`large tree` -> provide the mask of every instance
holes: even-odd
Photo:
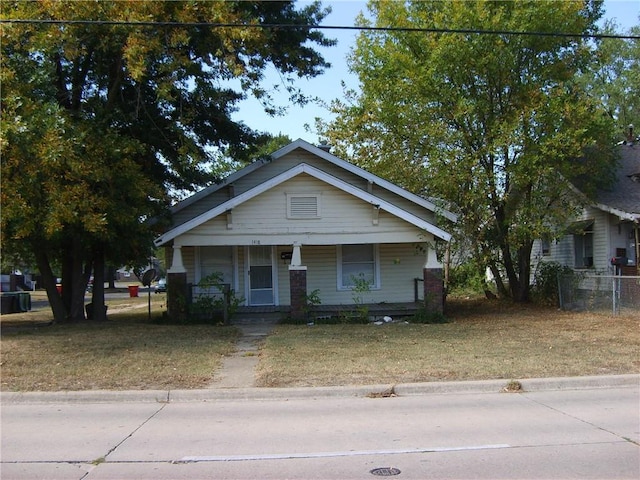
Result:
[[[361,17],[362,24],[379,28],[362,32],[350,57],[350,67],[359,77],[361,90],[332,105],[337,119],[329,124],[320,124],[320,130],[340,154],[420,194],[438,197],[459,214],[457,237],[465,247],[460,255],[474,260],[481,272],[487,266],[493,271],[500,292],[520,302],[529,299],[532,244],[536,238],[558,236],[557,226],[567,219],[575,203],[567,182],[579,182],[583,191],[591,192],[595,181],[606,179],[612,159],[613,139],[610,119],[576,82],[576,75],[589,65],[593,46],[584,35],[594,32],[601,13],[601,1],[425,1],[392,2],[372,0],[369,4],[371,21]],[[570,32],[576,36],[556,35]]]
[[[615,24],[607,22],[604,32],[612,36],[599,40],[591,67],[580,75],[581,85],[595,98],[600,100],[607,113],[615,121],[620,137],[625,139],[630,125],[634,125],[636,129],[640,128],[640,71],[640,15],[637,25],[629,29],[624,36],[633,38],[612,38],[620,35]]]
[[[84,319],[84,292],[92,269],[96,274],[93,302],[95,318],[104,318],[103,272],[105,264],[144,263],[151,250],[153,232],[143,220],[166,213],[173,194],[193,190],[215,180],[220,150],[240,157],[268,138],[231,119],[239,102],[249,94],[258,97],[270,112],[278,108],[270,101],[270,87],[264,84],[265,69],[275,68],[295,102],[306,100],[292,85],[297,77],[316,76],[329,65],[313,46],[329,46],[335,43],[307,26],[318,24],[328,12],[317,2],[296,10],[294,2],[142,1],[2,1],[1,77],[2,83],[2,250],[33,258],[43,278],[56,321]],[[62,296],[56,292],[56,276],[60,272],[63,280]]]

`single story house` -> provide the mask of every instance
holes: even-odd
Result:
[[[442,311],[444,300],[442,266],[435,249],[437,242],[449,242],[451,235],[437,225],[438,218],[456,222],[455,215],[418,196],[331,154],[326,146],[316,146],[299,139],[273,153],[269,159],[257,161],[230,175],[220,183],[208,187],[175,205],[172,211],[173,225],[154,242],[167,248],[168,311],[170,315],[179,314],[183,304],[179,296],[192,294],[189,285],[197,285],[202,278],[217,272],[241,300],[243,308],[276,307],[294,317],[300,317],[313,291],[323,305],[354,305],[354,291],[365,282],[366,287],[358,292],[360,302],[370,304],[415,302],[416,278],[420,279],[421,294],[431,310]]]
[[[600,273],[631,275],[640,275],[639,267],[640,247],[640,146],[630,131],[630,138],[618,146],[620,154],[615,180],[612,186],[598,191],[595,200],[584,208],[579,217],[573,219],[567,230],[567,235],[555,241],[538,240],[534,243],[533,256],[535,262],[554,261],[577,270],[590,270]]]

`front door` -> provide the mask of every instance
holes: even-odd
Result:
[[[248,272],[249,278],[249,305],[253,306],[264,305],[274,305],[273,257],[272,252],[272,247],[268,246],[251,246],[249,249],[249,268]]]

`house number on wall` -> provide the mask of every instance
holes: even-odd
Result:
[[[260,240],[252,240],[252,245],[260,245]]]

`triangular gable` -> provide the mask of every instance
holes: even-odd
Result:
[[[409,223],[432,234],[436,237],[448,241],[452,238],[450,234],[430,223],[380,198],[375,195],[360,189],[336,177],[305,163],[301,163],[296,166],[203,213],[165,233],[155,241],[156,246],[160,246],[220,215],[240,205],[290,179],[301,174],[307,174],[315,178],[380,208]],[[292,151],[288,149],[283,155]],[[283,148],[276,153],[282,152]]]
[[[398,186],[334,155],[301,139],[299,139],[273,153],[271,157],[275,160],[292,152],[298,148],[301,148],[343,169],[410,201],[442,216],[453,222],[457,221],[456,215],[439,207],[433,203]]]
[[[270,160],[259,160],[235,172],[224,179],[221,183],[209,186],[175,205],[172,209],[173,214],[218,190],[253,172],[271,161],[274,161],[298,149],[302,149],[318,157],[385,189],[424,208],[440,215],[453,222],[457,222],[457,216],[450,212],[437,206],[433,203],[369,172],[301,139],[298,139],[273,153]]]

